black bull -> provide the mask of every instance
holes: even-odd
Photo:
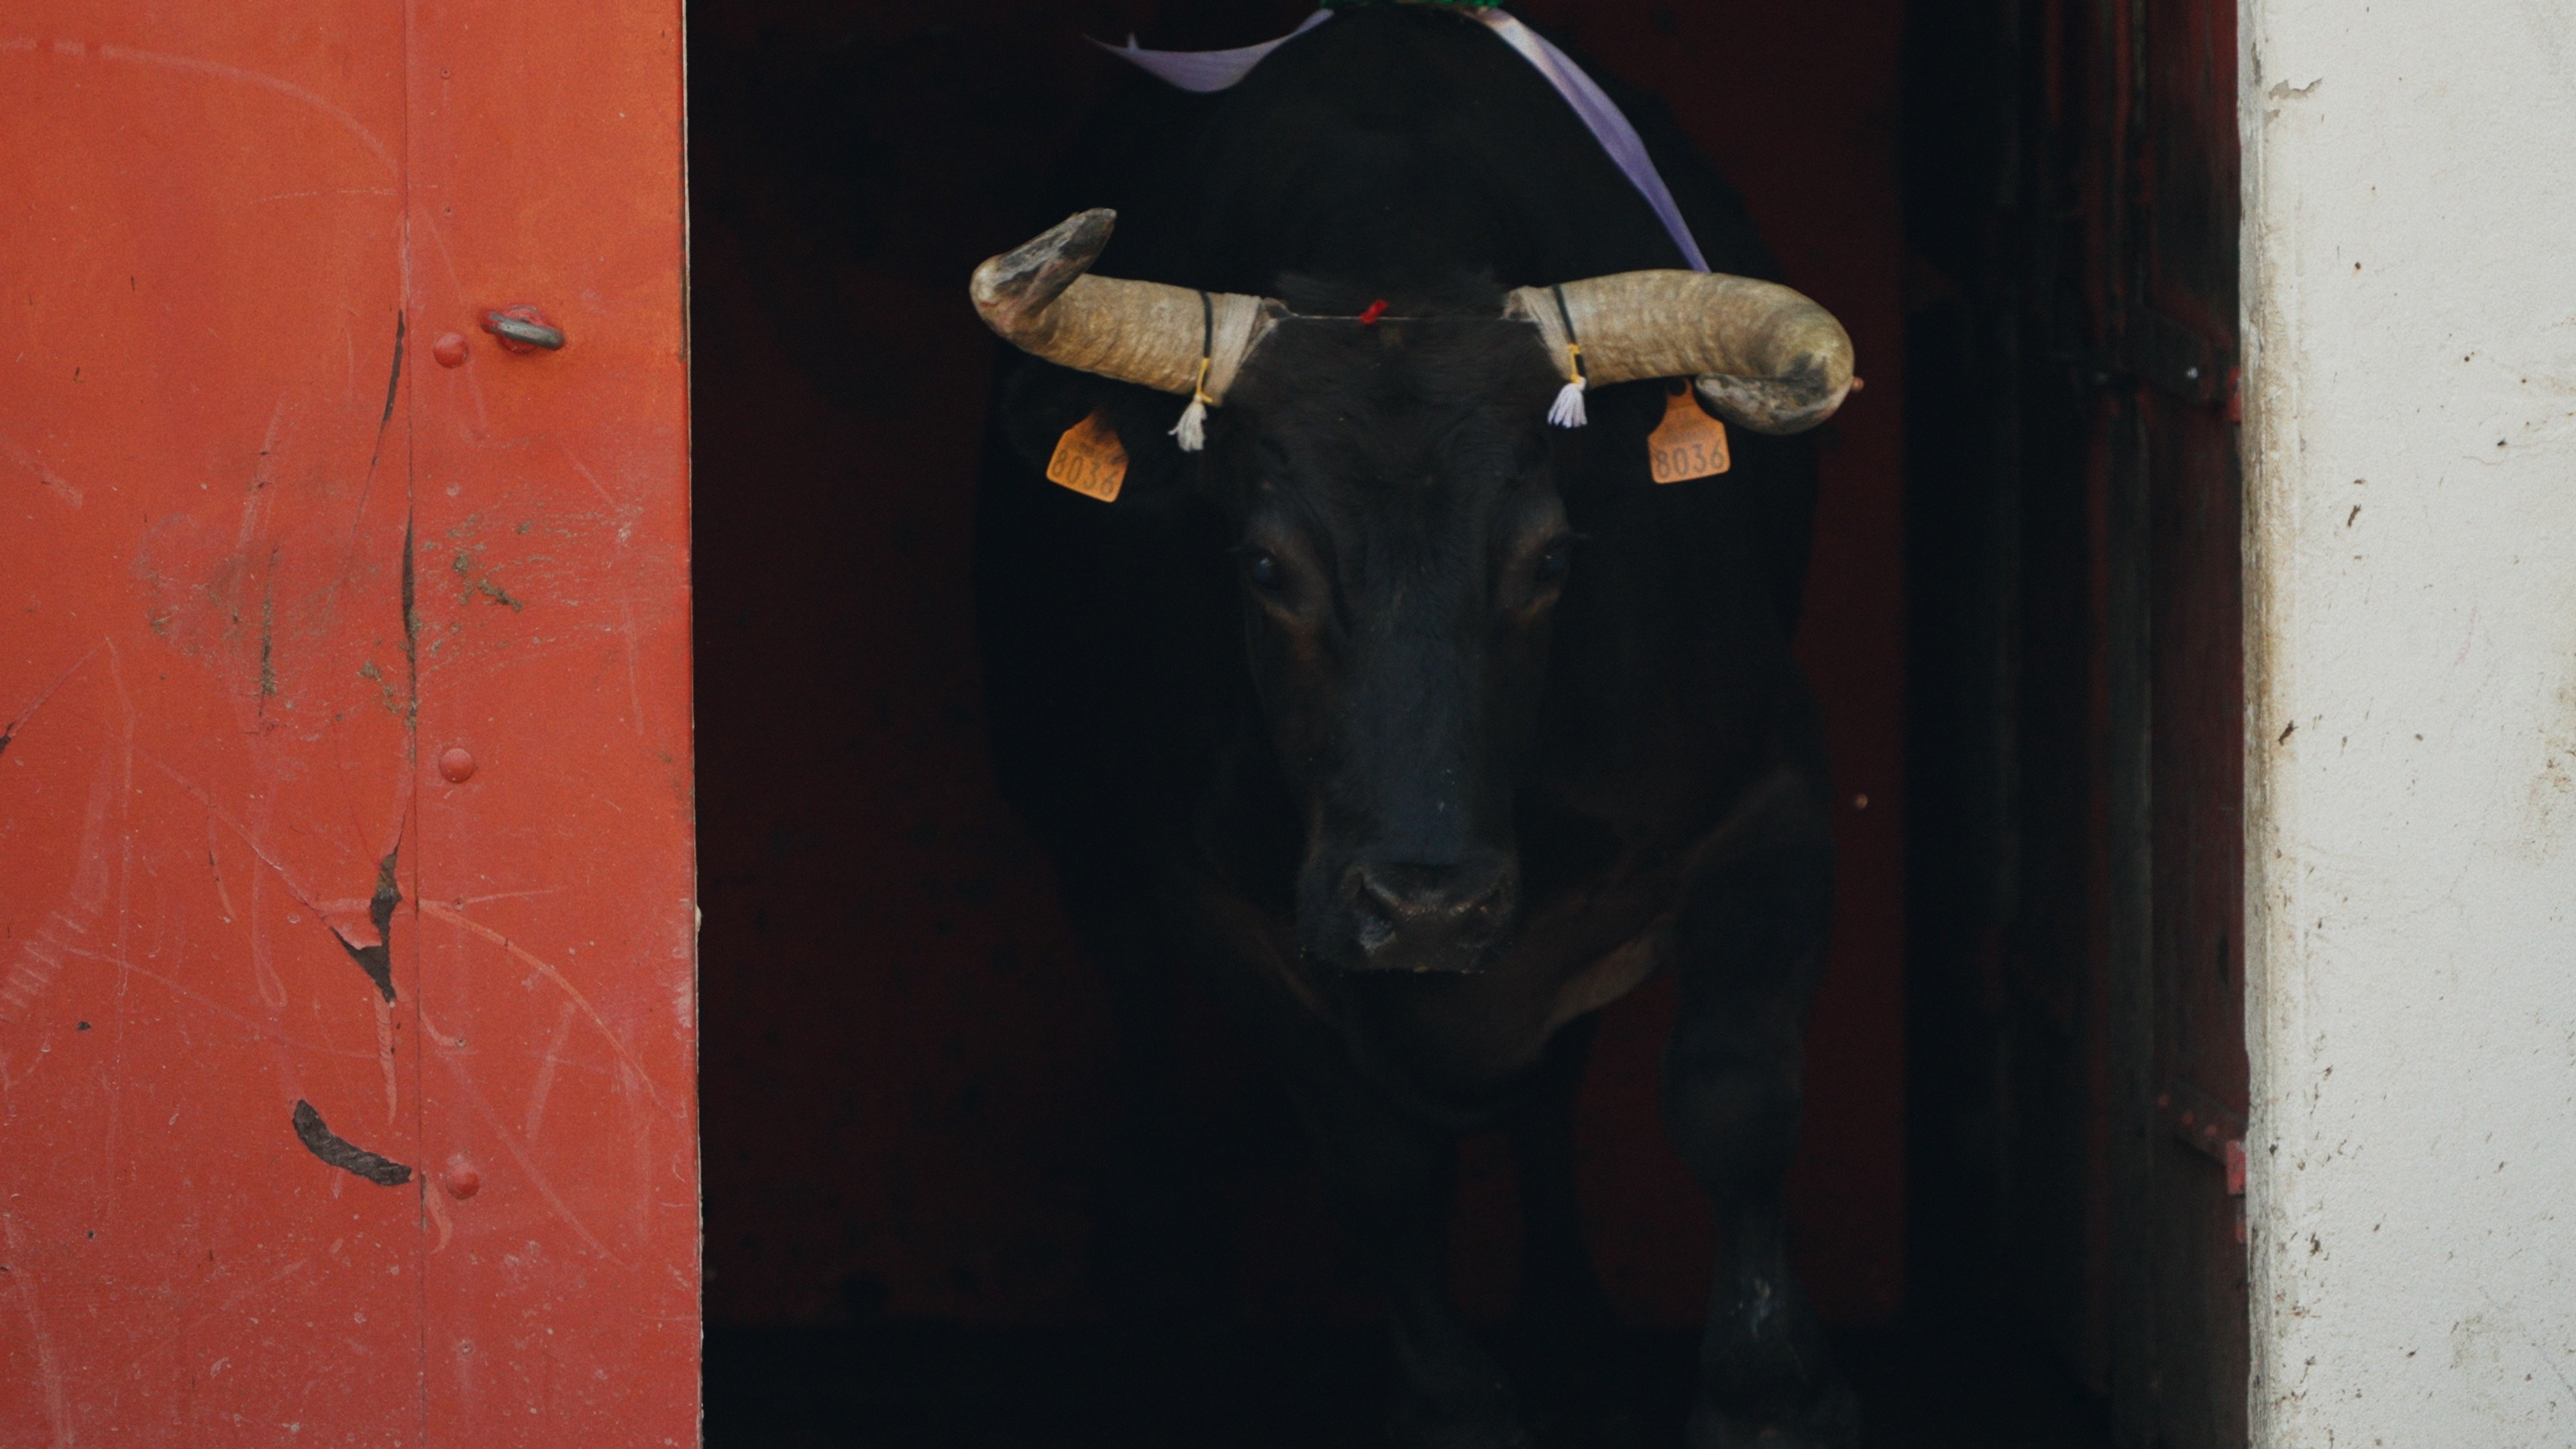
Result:
[[[1681,1004],[1664,1067],[1667,1133],[1714,1202],[1718,1248],[1691,1445],[1845,1445],[1854,1413],[1785,1256],[1780,1200],[1799,1115],[1804,1025],[1820,968],[1832,890],[1826,778],[1817,716],[1789,652],[1815,499],[1806,443],[1737,432],[1731,473],[1660,488],[1648,479],[1646,437],[1666,404],[1656,382],[1597,389],[1585,429],[1545,426],[1558,372],[1528,324],[1501,321],[1502,289],[1680,263],[1663,227],[1543,78],[1479,24],[1413,6],[1357,9],[1283,47],[1229,93],[1193,97],[1140,78],[1077,146],[1052,217],[1098,205],[1121,213],[1101,273],[1283,298],[1296,314],[1254,354],[1193,455],[1168,438],[1180,400],[1012,355],[1001,383],[979,501],[977,584],[993,745],[1006,792],[1052,848],[1077,926],[1120,990],[1133,1127],[1109,1244],[1188,1234],[1186,1174],[1158,1152],[1159,992],[1175,966],[1195,971],[1266,1051],[1310,1131],[1330,1193],[1389,1297],[1403,1444],[1526,1445],[1517,1401],[1446,1295],[1444,1235],[1460,1135],[1499,1127],[1513,1135],[1527,1225],[1521,1315],[1559,1333],[1569,1362],[1594,1362],[1608,1317],[1574,1219],[1569,1105],[1593,1014],[1659,970],[1677,974]],[[1650,99],[1617,88],[1715,271],[1771,275],[1742,205]],[[1060,433],[1100,409],[1132,459],[1123,496],[1106,505],[1050,485],[1040,472]],[[1383,297],[1384,321],[1350,317]]]

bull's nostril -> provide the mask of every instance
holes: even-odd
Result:
[[[1366,969],[1400,969],[1418,972],[1472,971],[1509,935],[1517,906],[1516,880],[1508,857],[1431,864],[1408,861],[1353,863],[1342,876],[1340,896],[1345,947],[1354,953],[1353,965]]]
[[[1398,918],[1415,914],[1418,909],[1413,899],[1374,872],[1363,869],[1361,876],[1362,894],[1366,903],[1389,916]]]
[[[1373,952],[1403,936],[1431,939],[1482,933],[1497,926],[1510,909],[1511,887],[1509,868],[1396,863],[1359,865],[1352,870],[1350,895],[1362,948]]]
[[[1358,943],[1363,952],[1374,953],[1382,949],[1394,938],[1395,924],[1382,916],[1365,912],[1361,918],[1357,933]]]

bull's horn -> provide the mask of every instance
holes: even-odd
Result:
[[[1219,402],[1272,317],[1262,298],[1088,275],[1115,227],[1113,210],[1083,211],[1013,251],[989,259],[975,271],[969,291],[979,313],[999,336],[1034,355],[1063,366],[1176,394],[1203,396],[1210,403]]]
[[[1847,333],[1829,312],[1802,294],[1783,286],[1732,275],[1671,270],[1644,270],[1595,277],[1548,288],[1519,288],[1510,298],[1510,314],[1536,323],[1572,382],[1568,343],[1579,344],[1583,375],[1591,386],[1649,378],[1691,376],[1700,394],[1724,418],[1756,432],[1787,435],[1815,426],[1832,416],[1852,387],[1853,353]]]

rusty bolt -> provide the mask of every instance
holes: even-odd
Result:
[[[444,1186],[449,1194],[460,1201],[471,1198],[479,1191],[480,1181],[479,1172],[469,1159],[460,1154],[450,1158],[444,1176]]]
[[[470,779],[475,772],[476,762],[471,753],[462,747],[450,747],[441,754],[438,761],[438,766],[441,776],[450,783],[461,784]]]
[[[441,367],[454,368],[462,365],[467,359],[467,341],[461,334],[451,332],[441,336],[434,342],[431,350],[434,359]]]

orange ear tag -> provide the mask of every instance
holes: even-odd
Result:
[[[1129,462],[1116,433],[1098,410],[1062,435],[1048,465],[1045,476],[1054,483],[1103,502],[1112,502],[1118,497]]]
[[[1667,484],[1721,474],[1732,466],[1724,423],[1707,415],[1699,406],[1688,384],[1668,396],[1666,416],[1648,439],[1651,476],[1656,484]]]

